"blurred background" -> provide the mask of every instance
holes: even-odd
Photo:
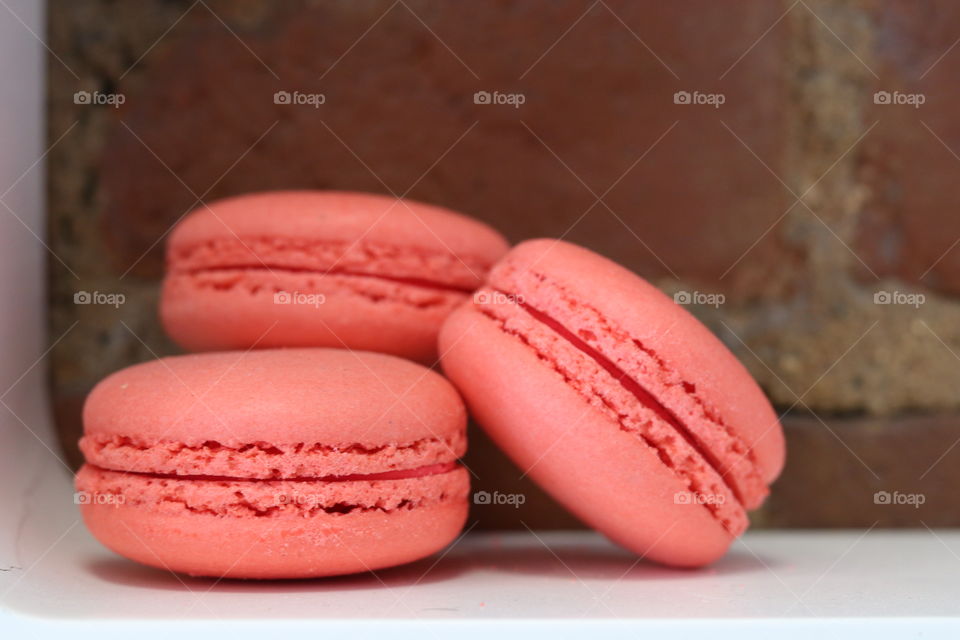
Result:
[[[75,464],[83,397],[100,378],[126,365],[177,352],[158,327],[157,302],[165,239],[173,223],[202,202],[249,191],[288,188],[359,190],[404,196],[464,211],[497,227],[513,242],[533,237],[562,237],[615,259],[657,284],[710,326],[757,378],[783,417],[789,449],[787,468],[755,522],[762,526],[960,526],[960,297],[960,84],[960,4],[945,0],[651,1],[228,0],[50,0],[48,12],[48,217],[51,377],[57,421],[64,448]],[[524,494],[524,505],[476,505],[473,516],[485,527],[570,527],[576,523],[529,483],[474,427],[467,462],[477,474],[475,489]]]

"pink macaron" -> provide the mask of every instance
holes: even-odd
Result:
[[[516,464],[577,516],[618,543],[655,561],[678,566],[700,566],[718,559],[748,525],[747,510],[760,506],[784,464],[785,448],[780,422],[761,390],[742,365],[706,327],[647,282],[618,265],[583,248],[555,240],[533,240],[517,246],[492,270],[486,286],[450,317],[439,335],[443,369],[463,394],[474,417]]]
[[[445,317],[481,284],[491,265],[509,249],[502,235],[478,221],[440,207],[378,195],[338,192],[291,191],[250,194],[213,202],[194,211],[176,226],[167,245],[167,273],[161,297],[161,318],[168,335],[183,348],[194,351],[310,346],[347,348],[388,353],[427,363],[435,361],[437,333]]]
[[[84,408],[84,434],[79,444],[87,462],[77,474],[76,487],[84,521],[96,538],[117,553],[145,564],[191,575],[245,578],[301,578],[362,572],[414,561],[436,552],[457,537],[466,519],[469,482],[466,470],[456,461],[465,452],[465,408],[455,389],[441,376],[417,364],[388,355],[328,349],[293,349],[214,353],[172,357],[130,367],[105,378],[90,394]]]

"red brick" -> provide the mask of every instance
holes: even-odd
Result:
[[[955,213],[960,194],[960,122],[955,116],[960,108],[960,88],[956,81],[960,68],[960,47],[951,49],[960,33],[960,4],[946,0],[917,3],[904,0],[885,0],[876,7],[876,62],[874,68],[879,77],[872,90],[924,95],[926,101],[920,107],[866,104],[866,122],[880,121],[866,141],[862,173],[873,194],[862,215],[858,251],[878,275],[896,277],[954,295],[960,292],[960,242],[960,217]]]
[[[410,6],[461,60],[463,64],[400,4],[334,66],[339,58],[391,3],[357,6],[303,5],[295,11],[276,10],[257,28],[239,34],[279,81],[205,10],[192,11],[119,86],[129,94],[127,108],[117,114],[101,163],[99,187],[110,244],[121,271],[135,261],[195,199],[122,124],[121,119],[197,194],[205,192],[276,119],[280,123],[208,193],[207,199],[258,189],[330,188],[404,192],[428,171],[408,195],[469,212],[502,228],[512,240],[563,235],[600,251],[651,277],[671,274],[714,283],[787,207],[784,189],[720,122],[724,122],[780,175],[785,169],[785,22],[778,25],[720,81],[721,76],[783,12],[776,3],[754,2],[721,6],[705,0],[680,6],[651,2],[609,2],[612,13],[599,3],[584,16],[591,2],[487,4],[467,13],[455,4],[412,2]],[[769,265],[778,259],[776,232],[755,247],[725,284],[763,285]],[[317,109],[273,105],[272,94],[279,89],[324,92],[328,103]],[[600,204],[571,230],[573,223],[612,185],[677,120],[677,125],[605,198],[632,233]],[[476,90],[524,93],[527,102],[519,108],[473,105]],[[723,92],[727,102],[719,108],[673,104],[674,91]],[[156,247],[137,272],[154,277],[160,274],[160,247]],[[325,122],[380,178],[375,177],[326,129]],[[432,170],[431,165],[476,121],[477,125]],[[526,127],[561,157],[559,162]]]

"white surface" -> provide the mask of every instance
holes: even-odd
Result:
[[[470,535],[443,556],[374,575],[284,583],[251,583],[189,579],[135,565],[101,548],[80,525],[67,470],[59,459],[44,396],[42,291],[44,250],[31,231],[42,238],[42,162],[42,94],[43,46],[2,6],[0,18],[0,122],[5,147],[0,151],[0,197],[17,215],[0,207],[0,295],[4,305],[0,334],[0,480],[0,637],[168,637],[173,633],[242,637],[310,632],[314,636],[342,633],[352,637],[518,637],[568,637],[587,633],[636,638],[642,632],[687,636],[808,638],[815,633],[831,637],[960,637],[960,532],[809,532],[749,534],[717,566],[701,571],[674,571],[642,563],[592,534],[550,534]],[[43,34],[41,3],[28,0],[4,1],[35,33]]]
[[[193,579],[139,566],[102,549],[78,523],[67,481],[50,468],[52,479],[35,487],[17,547],[0,551],[0,565],[13,568],[0,574],[0,593],[8,610],[4,622],[40,632],[63,628],[150,637],[242,621],[233,634],[240,638],[287,626],[327,633],[349,628],[351,637],[377,636],[388,627],[392,636],[446,634],[510,637],[535,631],[559,635],[586,630],[627,634],[668,628],[672,635],[708,631],[714,636],[767,637],[774,631],[781,637],[807,637],[815,629],[827,635],[871,632],[882,638],[923,632],[923,637],[960,636],[960,558],[960,532],[760,532],[749,534],[716,566],[700,571],[669,570],[639,561],[592,533],[553,533],[471,534],[443,556],[377,574],[322,580],[266,583]]]

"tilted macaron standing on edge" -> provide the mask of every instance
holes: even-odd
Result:
[[[458,535],[466,519],[469,478],[457,459],[465,452],[465,409],[455,389],[441,376],[414,363],[387,355],[327,349],[290,349],[177,356],[130,367],[105,378],[91,393],[84,408],[85,433],[79,444],[87,460],[76,477],[83,517],[90,531],[109,549],[145,564],[194,575],[246,578],[299,578],[353,573],[411,562],[439,550]]]
[[[635,274],[585,249],[555,240],[535,240],[518,245],[492,270],[487,286],[475,293],[474,302],[453,313],[440,333],[443,369],[461,391],[478,422],[524,471],[580,518],[624,546],[651,559],[677,566],[699,566],[718,559],[748,524],[746,511],[760,505],[784,464],[785,451],[780,422],[760,389],[736,358],[694,317]]]
[[[161,318],[168,335],[183,348],[192,351],[308,346],[347,348],[388,353],[431,364],[436,359],[436,337],[443,320],[480,285],[491,265],[509,249],[502,235],[478,221],[440,207],[378,195],[340,192],[289,191],[251,194],[215,201],[191,213],[174,229],[167,246],[167,274],[162,291]]]

